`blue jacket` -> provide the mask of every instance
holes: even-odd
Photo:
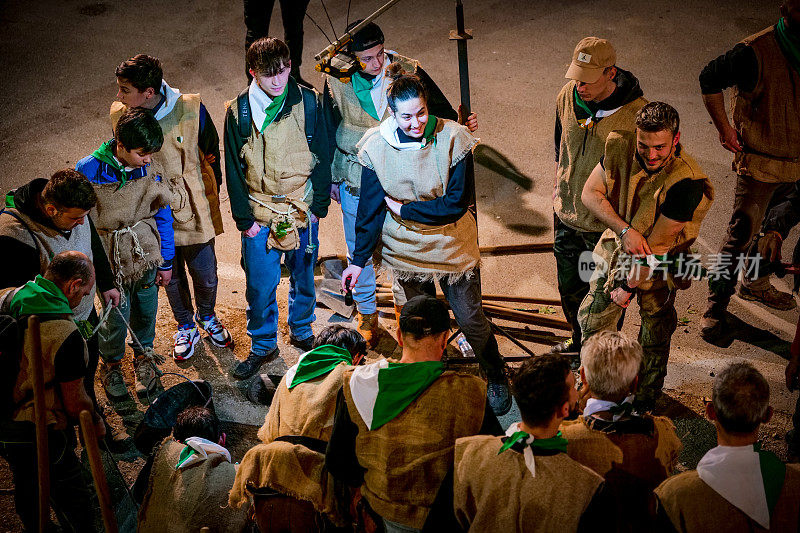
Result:
[[[164,261],[158,270],[168,270],[172,268],[172,263],[175,255],[175,251],[172,210],[170,206],[163,206],[154,216],[161,243],[161,253]],[[92,156],[88,156],[77,162],[75,169],[85,175],[92,184],[101,184],[118,183],[120,179],[120,172],[107,163],[101,161]],[[127,173],[129,180],[137,179],[146,176],[150,164],[135,169]],[[161,182],[161,177],[157,175],[156,180]]]

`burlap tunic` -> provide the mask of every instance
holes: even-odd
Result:
[[[349,386],[352,370],[344,373],[344,394],[349,415],[358,428],[356,439],[356,455],[360,465],[366,469],[361,493],[373,510],[386,519],[416,528],[423,526],[440,486],[452,464],[456,439],[476,434],[481,428],[485,410],[486,384],[476,376],[447,370],[397,417],[375,430],[369,430],[355,406]]]
[[[236,467],[219,454],[213,453],[206,459],[181,469],[176,469],[180,454],[185,445],[168,436],[157,448],[147,489],[138,516],[138,533],[161,533],[165,531],[186,532],[199,532],[202,527],[208,527],[212,533],[230,532],[237,533],[244,531],[247,521],[248,508],[234,509],[228,505],[227,496],[236,472]]]
[[[448,278],[451,282],[471,273],[479,265],[480,257],[477,240],[477,225],[473,214],[468,211],[454,223],[438,226],[434,226],[404,219],[387,210],[382,230],[381,241],[376,248],[374,261],[382,268],[389,270],[396,279],[404,280],[409,279],[424,281],[432,279]],[[400,150],[392,146],[382,137],[379,128],[370,129],[359,143],[359,158],[362,165],[373,170],[377,175],[386,195],[402,203],[421,200],[432,200],[445,195],[450,170],[469,154],[478,142],[465,127],[447,119],[436,119],[435,140],[419,150]]]
[[[338,393],[342,386],[342,376],[349,366],[340,364],[326,375],[300,384],[289,390],[284,376],[277,389],[263,425],[257,434],[262,443],[249,450],[242,460],[229,500],[231,504],[238,507],[248,499],[246,488],[249,484],[257,488],[268,487],[276,491],[313,504],[317,511],[325,514],[337,524],[342,524],[342,519],[336,505],[333,479],[326,471],[324,454],[301,445],[274,440],[280,436],[294,435],[308,437],[327,442],[331,436]]]
[[[588,130],[579,124],[574,109],[574,95],[575,81],[569,81],[561,90],[557,98],[557,110],[563,126],[560,147],[560,155],[556,172],[556,188],[554,196],[554,211],[561,221],[572,228],[587,232],[603,232],[607,227],[587,209],[581,200],[581,195],[586,181],[604,153],[606,139],[612,131],[626,131],[630,132],[635,130],[635,118],[638,112],[647,102],[642,96],[625,104],[613,114],[604,117]]]
[[[651,175],[642,168],[635,157],[635,134],[611,132],[606,143],[604,163],[607,197],[618,215],[646,238],[650,235],[660,214],[669,189],[683,179],[702,180],[704,189],[703,197],[694,212],[691,221],[687,222],[669,249],[669,253],[676,253],[688,250],[698,236],[701,223],[713,201],[713,186],[694,159],[681,148],[663,170]],[[606,289],[610,291],[610,283],[614,278],[619,267],[618,258],[622,243],[612,229],[606,229],[593,251],[610,266],[609,275],[599,281],[606,283]],[[647,289],[651,281],[644,281],[639,289]],[[592,284],[598,281],[593,277]]]
[[[160,248],[161,242],[154,217],[158,210],[169,204],[172,195],[168,186],[163,181],[156,181],[152,174],[128,181],[122,186],[118,183],[93,185],[99,200],[90,213],[113,268],[118,285],[125,285],[138,281],[147,270],[161,265],[163,261]]]
[[[351,81],[344,82],[332,76],[326,75],[325,79],[329,94],[341,115],[341,121],[336,131],[336,149],[333,156],[332,167],[332,178],[335,183],[343,182],[352,188],[359,189],[361,185],[361,166],[359,162],[357,144],[368,129],[378,126],[380,122],[368,114],[361,105],[353,89]],[[391,54],[391,63],[398,63],[406,73],[414,73],[419,66],[418,61],[395,54]],[[390,113],[388,105],[381,120],[385,119]]]
[[[737,173],[750,176],[759,181],[770,183],[791,183],[800,179],[800,75],[789,63],[783,54],[775,37],[775,27],[772,26],[746,38],[742,42],[750,46],[755,53],[759,66],[758,81],[754,89],[747,93],[734,89],[732,105],[733,109],[732,118],[744,150],[735,154],[733,168]]]
[[[603,481],[600,476],[561,453],[550,456],[534,456],[536,473],[535,478],[526,466],[523,454],[511,449],[497,455],[502,443],[501,437],[487,436],[474,436],[458,439],[455,446],[454,501],[455,516],[461,527],[473,532],[568,532],[577,530],[581,517]]]
[[[198,149],[199,127],[199,117],[201,101],[199,94],[181,94],[171,111],[158,121],[164,136],[164,143],[161,149],[151,155],[153,170],[166,180],[173,192],[173,197],[170,202],[174,219],[173,229],[176,247],[204,243],[223,233],[223,225],[219,205],[219,189],[211,164]],[[120,102],[114,102],[111,107],[110,116],[113,130],[121,116],[128,108]]]
[[[697,471],[688,471],[669,478],[656,488],[655,493],[673,528],[680,533],[731,533],[768,531],[773,532],[796,532],[800,530],[800,466],[796,464],[787,464],[783,489],[772,513],[769,530],[766,530],[744,513],[730,503],[698,477]]]

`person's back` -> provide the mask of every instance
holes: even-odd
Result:
[[[242,532],[247,524],[247,506],[237,510],[228,506],[228,493],[233,484],[236,473],[236,468],[227,449],[213,440],[220,441],[219,426],[215,416],[207,408],[195,407],[183,411],[180,415],[172,436],[166,438],[154,452],[146,490],[138,516],[138,532],[185,531],[197,531],[206,526],[213,532]],[[207,428],[198,430],[198,425]]]
[[[765,378],[748,363],[732,363],[716,376],[713,386],[712,401],[706,405],[706,415],[716,426],[718,446],[708,451],[699,462],[696,470],[682,473],[666,480],[656,490],[658,519],[662,529],[689,533],[711,531],[722,533],[744,531],[797,531],[800,524],[800,468],[796,465],[786,465],[772,453],[762,449],[757,441],[760,425],[769,421],[773,412],[769,404],[769,386]]]
[[[598,521],[598,511],[602,506],[600,489],[603,483],[602,477],[567,456],[567,442],[558,430],[559,424],[574,408],[578,397],[568,360],[561,355],[547,355],[526,361],[515,376],[512,387],[524,421],[510,425],[505,437],[477,436],[462,438],[456,442],[453,483],[453,510],[460,529],[469,531],[536,532],[592,530],[603,531],[610,520]]]

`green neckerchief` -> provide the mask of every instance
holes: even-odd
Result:
[[[429,115],[425,128],[423,132],[423,137],[426,145],[433,142],[434,147],[436,142],[435,132],[438,120],[434,115]]]
[[[187,444],[183,449],[179,455],[178,461],[175,467],[176,471],[190,458],[194,455],[199,453]]]
[[[378,376],[378,392],[374,406],[372,423],[370,429],[374,430],[389,422],[400,414],[415,400],[437,379],[441,376],[444,370],[444,364],[439,361],[426,361],[413,363],[390,363],[387,368],[380,369]]]
[[[298,363],[295,374],[290,384],[286,387],[290,389],[300,384],[331,372],[335,367],[342,363],[352,365],[352,357],[348,350],[334,345],[322,345],[310,351],[303,356]]]
[[[765,450],[761,450],[761,443],[754,443],[754,450],[759,456],[759,461],[770,517],[780,496],[785,479],[786,469],[786,465],[774,454]]]
[[[563,453],[567,453],[567,439],[563,438],[560,430],[555,437],[544,439],[535,439],[529,444],[525,443],[530,436],[526,431],[517,431],[509,437],[505,437],[503,444],[498,452],[498,455],[512,447],[516,443],[521,441],[534,450],[554,451]]]
[[[265,115],[265,119],[260,131],[263,133],[267,126],[269,126],[282,108],[288,92],[289,83],[287,83],[282,94],[274,98],[264,111]]]
[[[5,207],[8,208],[16,208],[15,201],[15,191],[10,191],[6,194],[5,199]]]
[[[62,314],[73,314],[68,301],[61,290],[51,281],[37,275],[34,281],[30,281],[18,290],[12,299],[10,306],[10,313],[17,318],[25,315]]]
[[[356,72],[351,78],[353,87],[355,94],[361,105],[362,109],[374,119],[379,120],[378,114],[371,96],[371,90],[373,87],[372,81],[364,78],[361,72]]]
[[[776,39],[783,54],[789,63],[796,72],[800,75],[800,36],[799,36],[787,28],[784,18],[781,18],[776,26],[775,33]]]
[[[576,87],[575,86],[573,92],[575,104],[582,109],[588,114],[590,118],[589,122],[594,124],[595,120],[595,114],[584,101],[580,98]]]
[[[128,179],[127,172],[122,164],[115,157],[113,149],[116,141],[112,139],[102,144],[99,148],[92,153],[91,156],[100,161],[105,162],[120,173],[120,188],[125,185]]]

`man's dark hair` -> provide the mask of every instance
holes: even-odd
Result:
[[[42,196],[44,203],[49,203],[60,209],[67,209],[74,208],[84,210],[91,210],[97,204],[97,196],[93,187],[84,174],[72,169],[64,169],[54,173],[43,189]]]
[[[270,37],[264,37],[257,40],[251,44],[246,53],[246,61],[248,68],[253,70],[257,76],[273,77],[282,71],[283,67],[288,67],[290,60],[290,52],[288,46],[282,41],[276,38]]]
[[[528,426],[536,426],[544,424],[550,421],[556,410],[569,400],[569,387],[565,381],[571,371],[569,359],[565,356],[558,354],[548,354],[527,359],[519,369],[513,379],[512,386],[512,392],[520,411],[522,419]]]
[[[352,36],[352,40],[348,44],[348,50],[352,52],[363,51],[383,43],[385,39],[381,28],[373,22],[371,22]],[[346,29],[348,32],[357,25],[362,22],[363,18],[349,24]]]
[[[147,154],[156,152],[161,149],[164,139],[162,129],[151,110],[140,108],[130,108],[120,117],[115,129],[114,138],[128,151],[140,149]]]
[[[153,88],[157,94],[161,89],[163,74],[161,63],[157,58],[144,54],[139,54],[125,61],[116,67],[115,74],[117,77],[126,80],[134,87],[141,92],[145,91],[148,88]]]
[[[173,436],[176,440],[184,442],[191,437],[200,437],[215,443],[219,441],[221,435],[219,419],[211,410],[205,407],[197,406],[193,406],[183,410],[178,414],[176,423],[173,429]]]
[[[387,103],[394,113],[397,111],[397,102],[405,101],[414,98],[420,98],[427,103],[427,89],[419,76],[412,73],[406,73],[398,63],[391,63],[387,69],[387,76],[394,80],[390,84],[387,91]]]
[[[434,297],[426,295],[419,295],[408,300],[402,309],[399,319],[399,328],[402,334],[411,335],[415,340],[449,331],[450,327],[450,318],[448,309],[445,303]]]
[[[66,251],[55,255],[47,267],[43,277],[62,287],[67,283],[76,278],[82,280],[82,285],[86,285],[92,278],[94,270],[93,264],[85,254],[74,251]]]
[[[636,117],[636,125],[639,130],[646,132],[653,133],[666,130],[671,132],[673,137],[678,133],[680,124],[679,114],[673,107],[666,103],[655,101],[647,104],[640,109]]]
[[[756,430],[765,418],[769,405],[769,384],[760,372],[747,362],[732,363],[716,376],[713,385],[712,400],[717,420],[724,430],[733,434],[749,434]]]
[[[313,349],[323,345],[331,345],[346,349],[353,357],[367,353],[367,345],[363,336],[356,330],[340,324],[333,324],[324,328],[314,338]]]

